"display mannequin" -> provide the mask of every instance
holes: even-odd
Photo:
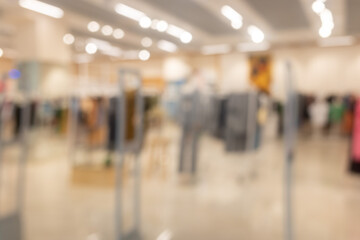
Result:
[[[315,135],[320,135],[322,128],[323,130],[325,126],[328,121],[329,111],[329,107],[325,100],[322,97],[318,96],[315,101],[310,105],[309,109],[312,127]]]
[[[206,84],[205,79],[200,71],[195,70],[189,80],[187,84],[185,84],[181,92],[182,96],[180,106],[179,117],[182,127],[182,136],[180,144],[179,173],[183,173],[187,172],[193,175],[196,173],[198,152],[198,145],[201,133],[205,125],[206,116],[208,107],[208,103],[210,90]]]

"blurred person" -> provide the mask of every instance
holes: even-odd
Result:
[[[197,170],[198,147],[201,134],[206,126],[208,109],[209,109],[210,89],[203,74],[199,70],[195,69],[191,75],[188,82],[184,85],[181,91],[181,95],[179,117],[182,128],[182,135],[180,145],[180,152],[178,169],[179,173],[190,173],[193,177]]]

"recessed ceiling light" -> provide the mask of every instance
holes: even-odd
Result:
[[[333,15],[332,14],[330,10],[326,9],[325,10],[321,12],[320,17],[322,23],[322,27],[324,27],[332,30],[334,27]]]
[[[101,30],[102,34],[106,36],[108,36],[112,35],[113,31],[113,28],[112,27],[108,25],[104,25]]]
[[[147,16],[143,16],[139,21],[139,25],[143,28],[145,29],[150,28],[152,24],[152,20],[148,17]]]
[[[64,35],[63,38],[63,42],[68,45],[70,45],[74,43],[75,39],[73,35],[68,33]]]
[[[62,18],[64,14],[64,11],[60,8],[40,1],[34,0],[19,0],[19,5],[24,8],[43,14],[54,18]]]
[[[151,41],[153,40],[147,37],[146,37],[142,39],[141,42],[142,46],[144,47],[148,47],[152,46],[153,41]]]
[[[253,42],[258,43],[262,42],[264,40],[265,36],[263,32],[257,27],[253,25],[252,25],[250,26],[249,26],[247,30]]]
[[[115,11],[119,14],[129,18],[136,21],[140,21],[143,16],[145,16],[146,15],[142,12],[136,9],[131,7],[120,3],[115,6]]]
[[[325,4],[324,4],[323,0],[318,0],[314,1],[312,5],[312,9],[316,14],[320,14],[325,8]]]
[[[331,35],[332,31],[331,29],[325,27],[321,27],[319,30],[319,35],[323,38],[327,38]]]
[[[138,55],[139,59],[143,61],[147,61],[150,57],[150,52],[146,50],[141,50]]]
[[[182,33],[180,38],[181,42],[186,44],[191,42],[192,40],[192,34],[188,32],[183,32],[185,33]]]
[[[88,54],[95,54],[97,52],[97,48],[96,44],[92,43],[88,43],[85,48],[85,49]]]
[[[241,21],[233,21],[232,20],[231,25],[233,28],[238,30],[239,29],[243,26],[243,22]]]
[[[158,22],[156,26],[156,29],[160,32],[164,32],[166,31],[168,27],[168,23],[166,21],[162,20]]]
[[[151,29],[156,30],[157,29],[157,25],[159,21],[158,19],[154,19],[152,20]]]
[[[239,29],[242,27],[243,23],[243,17],[235,10],[231,7],[227,5],[226,5],[221,8],[221,13],[231,22],[231,26],[235,29]]]
[[[123,38],[125,34],[123,30],[118,28],[119,29],[115,29],[113,33],[113,37],[116,39],[119,39]]]
[[[96,22],[96,21],[92,21],[88,23],[87,27],[90,32],[95,32],[99,31],[100,27],[99,23]]]

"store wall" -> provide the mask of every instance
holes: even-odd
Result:
[[[287,61],[291,63],[292,72],[291,76],[296,85],[296,87],[300,92],[320,95],[333,94],[360,93],[360,46],[352,46],[354,47],[331,48],[292,48],[277,50],[270,53],[273,57],[272,92],[273,96],[280,99],[284,99],[284,85],[287,74],[285,65]],[[249,81],[249,73],[248,54],[234,53],[221,56],[221,90],[225,93],[246,91],[251,88]]]
[[[69,74],[69,70],[68,66],[64,65],[44,64],[41,67],[41,80],[39,88],[40,88],[40,96],[48,98],[54,98],[58,97],[67,96],[74,85],[74,80]]]
[[[360,46],[352,46],[354,47],[331,48],[319,48],[311,47],[278,49],[271,52],[273,63],[271,92],[275,98],[284,99],[284,84],[286,77],[285,64],[289,61],[292,66],[292,77],[296,84],[298,91],[305,93],[325,95],[330,94],[360,93],[360,86],[359,82],[360,72]],[[249,71],[248,54],[238,53],[233,53],[229,54],[216,56],[189,56],[181,55],[162,58],[151,58],[148,62],[136,61],[130,61],[113,64],[111,68],[112,73],[111,78],[115,80],[119,68],[123,67],[139,69],[144,78],[161,78],[167,81],[174,81],[186,79],[191,75],[193,69],[201,69],[208,73],[209,78],[215,79],[221,93],[239,92],[246,91],[252,88],[249,79]],[[89,64],[89,69],[90,77],[101,78],[101,67],[94,64]]]
[[[283,83],[284,79],[283,66],[284,62],[288,59],[292,62],[294,74],[294,78],[300,91],[308,93],[316,93],[321,95],[334,93],[337,94],[345,94],[351,92],[360,93],[360,46],[352,46],[354,47],[332,48],[308,48],[288,49],[278,50],[273,53],[276,67],[274,73],[274,82],[279,85]]]
[[[241,92],[246,91],[250,89],[249,74],[249,67],[246,55],[238,53],[232,53],[234,54],[229,54],[221,56],[221,62],[220,89],[221,93],[225,94],[235,92]]]

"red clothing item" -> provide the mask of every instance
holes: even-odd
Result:
[[[359,162],[360,164],[360,99],[359,97],[356,101],[355,109],[354,114],[354,122],[353,131],[352,152],[352,158],[353,158],[355,162]]]

